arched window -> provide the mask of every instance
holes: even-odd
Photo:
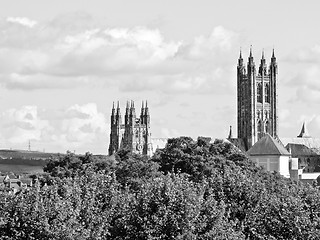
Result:
[[[262,85],[263,84],[259,83],[257,85],[257,102],[262,103]]]
[[[266,103],[270,103],[270,90],[269,83],[266,83],[265,86],[265,101]]]
[[[258,140],[262,137],[262,127],[261,120],[258,120],[257,126]]]
[[[270,128],[268,119],[265,123],[265,133],[270,133],[270,129],[269,131]]]

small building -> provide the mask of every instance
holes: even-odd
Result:
[[[298,168],[303,170],[303,173],[307,173],[320,172],[320,157],[315,150],[309,148],[303,144],[287,143],[286,148],[291,154],[291,156],[298,159]]]
[[[278,139],[277,140],[267,133],[247,151],[247,154],[251,160],[255,162],[258,166],[262,166],[268,171],[274,171],[278,172],[285,177],[290,178],[289,165],[291,155]]]

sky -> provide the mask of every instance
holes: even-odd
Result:
[[[259,64],[263,50],[269,64],[273,47],[278,64],[279,137],[296,137],[299,133],[304,120],[312,137],[320,138],[320,34],[318,30],[320,2],[315,0],[303,1],[294,0],[270,1],[162,0],[66,0],[27,0],[0,0],[0,149],[28,149],[29,141],[31,150],[62,153],[68,150],[81,154],[87,152],[98,154],[107,154],[110,130],[110,115],[113,101],[120,101],[123,116],[126,100],[135,100],[136,113],[140,113],[141,102],[147,100],[150,112],[152,138],[163,138],[185,136],[209,136],[213,138],[227,138],[229,131],[229,125],[233,126],[233,135],[237,136],[236,115],[236,66],[240,48],[246,62],[251,44],[255,63]]]

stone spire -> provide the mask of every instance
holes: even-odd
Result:
[[[114,116],[115,112],[115,108],[114,103],[113,101],[112,112],[112,116]]]
[[[145,120],[144,122],[144,102],[142,101],[141,111],[140,116],[141,123],[144,124]]]
[[[266,61],[264,55],[264,50],[262,51],[262,55],[261,62],[259,68],[259,73],[261,76],[264,72],[264,75],[266,75],[266,70],[267,66],[266,65]]]
[[[135,118],[136,115],[135,110],[134,102],[135,101],[131,100],[130,115],[131,116],[133,116]]]
[[[121,112],[120,114],[120,104],[118,100],[117,103],[117,114],[116,112],[117,116],[120,116]]]
[[[304,121],[302,127],[300,134],[296,137],[301,138],[309,138],[311,137],[308,132],[306,125],[306,124]]]
[[[253,57],[252,52],[252,44],[250,48],[250,53],[248,59],[248,72],[250,68],[251,72],[253,70],[255,66]]]
[[[229,134],[228,139],[234,138],[233,137],[232,130],[232,126],[230,126]]]
[[[242,51],[240,47],[240,53],[238,61],[238,66],[243,66],[243,64]]]

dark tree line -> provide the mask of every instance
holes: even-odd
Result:
[[[294,182],[283,178],[278,173],[269,173],[257,167],[244,155],[229,143],[218,141],[211,143],[204,137],[195,141],[187,137],[169,139],[166,147],[157,151],[151,159],[131,153],[125,150],[119,151],[113,160],[108,160],[87,154],[83,156],[76,156],[71,153],[51,159],[44,169],[48,174],[40,178],[38,184],[33,188],[24,190],[14,196],[3,190],[0,194],[0,231],[1,239],[319,239],[320,219],[320,193],[317,187]]]

